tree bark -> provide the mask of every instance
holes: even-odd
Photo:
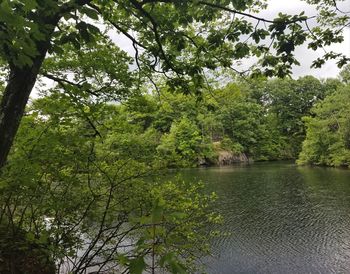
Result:
[[[57,13],[48,16],[44,15],[48,12],[44,8],[35,15],[34,20],[38,25],[39,29],[45,34],[45,39],[37,42],[38,55],[35,57],[31,66],[26,66],[22,68],[14,65],[10,65],[10,76],[2,98],[0,104],[0,171],[5,164],[25,110],[26,105],[39,73],[41,67],[44,60],[50,44],[51,37],[61,17],[79,7],[91,2],[91,0],[72,0],[58,7]]]
[[[27,66],[22,68],[12,67],[10,71],[9,80],[4,92],[0,105],[0,169],[4,166],[8,155],[16,134],[28,100],[37,78],[42,63],[46,54],[46,50],[41,53],[30,67]]]
[[[38,11],[33,20],[37,23],[40,31],[45,35],[45,39],[36,42],[37,55],[33,59],[33,64],[21,67],[14,65],[11,61],[9,62],[10,70],[9,78],[2,98],[0,104],[0,171],[5,164],[16,135],[18,129],[25,110],[26,105],[39,73],[40,69],[50,46],[51,37],[62,15],[58,12],[48,17],[40,13],[43,11]],[[74,8],[74,4],[73,7],[67,7],[65,12],[69,12]]]

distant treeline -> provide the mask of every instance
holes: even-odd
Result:
[[[26,137],[40,135],[35,129],[38,125],[44,129],[49,121],[62,125],[72,126],[76,123],[76,131],[80,128],[86,137],[114,136],[113,149],[117,149],[119,157],[133,157],[144,160],[149,158],[156,159],[162,167],[192,167],[200,165],[219,165],[220,154],[235,156],[235,159],[247,159],[255,161],[294,159],[300,164],[308,164],[338,166],[350,166],[350,66],[343,70],[338,78],[321,80],[311,76],[307,76],[296,79],[244,79],[238,78],[231,81],[224,87],[203,91],[193,94],[175,93],[164,87],[153,93],[149,91],[137,92],[119,104],[107,104],[103,102],[70,102],[66,95],[54,93],[48,96],[35,100],[27,110],[26,118],[21,131]],[[27,125],[27,121],[35,121],[36,127]],[[110,133],[111,123],[115,129]]]
[[[163,90],[159,93],[152,95],[135,96],[123,105],[117,107],[119,114],[125,116],[128,121],[140,127],[143,132],[153,132],[149,136],[156,140],[156,151],[160,158],[170,167],[188,167],[203,164],[211,165],[217,163],[219,151],[229,151],[236,155],[243,154],[253,161],[271,160],[298,159],[300,154],[299,163],[330,165],[348,165],[350,161],[350,106],[350,89],[346,84],[346,73],[342,72],[345,78],[320,80],[310,76],[303,77],[296,80],[290,79],[273,79],[235,80],[223,88],[204,92],[200,98],[192,95],[176,94]]]

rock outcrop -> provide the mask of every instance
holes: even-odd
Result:
[[[242,153],[234,153],[230,151],[223,150],[219,150],[218,153],[217,165],[221,166],[234,164],[235,163],[245,162],[249,162],[249,159],[246,154]]]

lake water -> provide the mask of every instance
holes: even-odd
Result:
[[[208,191],[215,191],[219,196],[216,206],[224,217],[225,223],[219,228],[225,232],[230,232],[230,235],[214,239],[212,243],[213,257],[206,258],[207,269],[208,273],[218,273],[222,274],[243,273],[350,273],[350,170],[325,168],[298,167],[291,163],[278,163],[260,163],[242,166],[185,170],[181,173],[186,180],[201,180],[206,183]]]

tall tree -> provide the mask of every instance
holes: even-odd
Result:
[[[307,131],[306,138],[303,143],[302,150],[299,156],[298,163],[303,164],[323,165],[332,166],[350,166],[350,110],[350,87],[348,84],[347,86],[341,87],[332,94],[328,96],[319,104],[312,109],[313,116],[304,117],[307,127]]]
[[[205,70],[220,67],[232,67],[234,60],[256,55],[265,69],[254,72],[263,72],[269,76],[275,75],[282,76],[290,73],[292,65],[299,64],[293,54],[295,47],[305,42],[310,32],[301,25],[309,20],[303,13],[295,16],[281,14],[275,20],[268,20],[254,15],[257,10],[264,7],[264,2],[259,0],[217,1],[210,0],[204,1],[193,0],[189,1],[169,0],[165,1],[147,0],[119,0],[73,0],[65,1],[43,0],[1,0],[0,5],[0,58],[8,69],[7,83],[0,104],[0,169],[5,163],[25,109],[30,94],[37,79],[48,51],[51,55],[62,54],[66,43],[73,44],[77,53],[82,52],[84,43],[97,43],[98,36],[107,36],[107,30],[111,27],[131,41],[135,51],[135,65],[144,72],[144,76],[150,77],[152,72],[159,72],[167,77],[169,83],[175,88],[180,87],[187,92],[194,92],[205,83],[202,75]],[[341,40],[341,34],[335,30],[318,28],[316,33],[311,31],[312,36],[317,43],[311,45],[313,49]],[[274,39],[272,46],[276,51],[269,51],[270,38]],[[250,38],[242,40],[242,36]]]

